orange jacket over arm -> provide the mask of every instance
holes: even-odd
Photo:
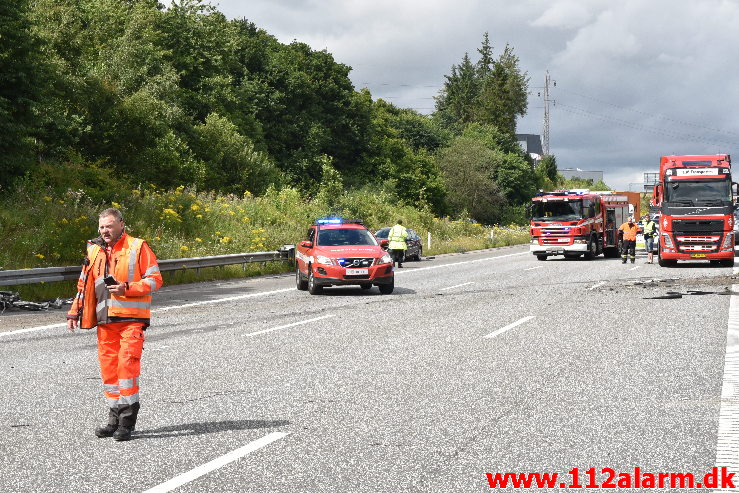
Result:
[[[89,242],[87,257],[78,282],[78,293],[66,317],[80,320],[80,328],[89,329],[99,324],[134,321],[141,322],[148,327],[150,319],[151,294],[162,286],[163,282],[155,254],[144,240],[124,234],[107,254],[98,242]],[[118,282],[127,285],[123,296],[111,295],[102,279],[107,275],[113,275]]]
[[[623,232],[623,241],[636,241],[636,238],[638,230],[638,226],[635,222],[630,228],[628,221],[619,227],[619,230]]]

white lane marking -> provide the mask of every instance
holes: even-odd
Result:
[[[296,322],[280,326],[262,330],[255,332],[243,334],[244,337],[249,336],[253,336],[262,334],[277,330],[288,328],[320,320],[333,317],[333,314],[329,314],[323,316]]]
[[[726,466],[730,472],[739,471],[739,431],[739,295],[732,295],[730,301],[723,379],[717,438],[716,455],[716,466]],[[732,285],[732,291],[739,291],[739,285]],[[717,492],[736,491],[725,489],[717,490]]]
[[[497,330],[483,337],[485,338],[491,338],[503,333],[534,318],[534,316],[527,316],[515,322]]]
[[[452,289],[465,286],[467,285],[474,284],[474,282],[467,282],[465,283],[464,283],[448,287],[442,288],[441,287],[440,291]]]
[[[537,266],[525,269],[523,270],[527,271],[543,268],[543,266],[539,265],[541,266]]]
[[[231,452],[193,469],[145,491],[144,493],[166,493],[239,459],[267,445],[288,435],[288,433],[278,432],[274,432],[265,436]]]
[[[530,252],[521,252],[523,253],[510,254],[474,260],[464,261],[427,267],[415,268],[405,270],[401,271],[396,270],[395,273],[396,276],[400,274],[406,274],[418,272],[426,270],[450,267],[453,267],[465,264],[481,262],[494,260],[501,259],[513,256],[530,255]]]
[[[255,297],[268,296],[274,294],[291,291],[295,291],[294,287],[288,288],[264,292],[253,293],[230,297],[196,302],[180,305],[152,309],[151,312],[154,313],[197,306],[220,303],[238,300]]]
[[[602,281],[588,288],[588,290],[593,290],[598,288],[606,284],[608,282],[604,281]]]
[[[641,266],[636,266],[631,268],[628,270],[632,271],[637,269]]]
[[[66,323],[57,323],[59,324],[54,324],[36,327],[21,329],[13,331],[5,332],[0,332],[0,337],[13,335],[18,334],[38,331],[48,329],[55,328],[66,327]]]
[[[223,298],[172,306],[157,308],[151,310],[152,313],[164,312],[169,310],[178,309],[239,300],[253,297],[268,296],[274,294],[291,291],[295,291],[295,287],[283,289]],[[521,252],[523,253],[509,254],[500,256],[461,262],[411,269],[404,271],[395,271],[395,275],[445,267],[452,267],[458,265],[498,259],[503,258],[530,254],[530,252]],[[0,332],[0,337],[55,328],[65,327],[66,323],[48,325],[7,332]]]

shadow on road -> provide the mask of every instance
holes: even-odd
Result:
[[[152,429],[141,430],[134,432],[135,439],[169,438],[183,436],[193,436],[232,430],[244,430],[281,427],[291,424],[286,420],[229,420],[222,421],[199,423],[190,423],[168,426]]]

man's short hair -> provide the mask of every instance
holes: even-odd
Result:
[[[401,224],[402,226],[402,221],[403,220],[399,219],[397,220],[397,224]]]
[[[632,222],[633,222],[633,216],[629,216],[627,219],[627,221]]]
[[[101,218],[109,216],[113,216],[117,221],[122,222],[123,220],[123,216],[120,210],[115,208],[109,208],[104,210],[99,214],[99,218]]]

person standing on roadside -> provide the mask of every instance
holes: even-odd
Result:
[[[122,214],[118,209],[108,208],[99,214],[99,237],[88,242],[87,253],[77,285],[78,292],[67,315],[67,327],[71,332],[77,328],[90,329],[97,326],[98,356],[104,392],[109,409],[108,423],[95,429],[95,435],[100,438],[111,437],[118,441],[131,440],[140,407],[139,392],[140,363],[144,340],[144,332],[150,323],[151,294],[162,286],[163,281],[155,254],[144,240],[127,235]]]
[[[402,220],[398,219],[396,224],[391,228],[388,234],[389,245],[388,246],[388,250],[393,260],[394,265],[397,263],[398,268],[402,268],[402,264],[407,246],[406,240],[408,236],[407,229],[402,224]]]
[[[645,241],[645,249],[647,253],[647,263],[652,264],[653,262],[653,252],[657,226],[654,220],[653,220],[648,213],[645,217],[645,220],[643,228],[643,233]]]
[[[618,228],[622,235],[622,252],[621,250],[622,263],[626,264],[628,256],[632,264],[635,263],[635,256],[636,238],[638,230],[638,226],[634,221],[633,217],[629,216],[627,221]]]

